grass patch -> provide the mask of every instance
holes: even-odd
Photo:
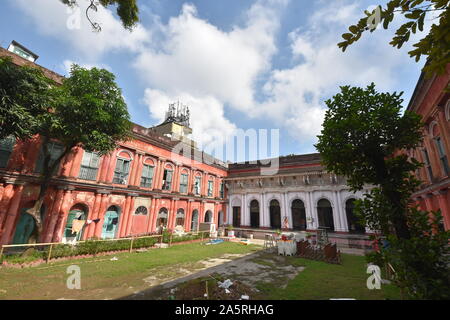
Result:
[[[120,253],[114,254],[119,260],[110,262],[111,256],[57,262],[41,266],[22,269],[2,268],[0,275],[0,299],[56,299],[60,298],[75,299],[105,299],[118,298],[149,287],[143,279],[153,274],[158,269],[177,264],[194,264],[204,259],[215,258],[227,253],[242,254],[259,250],[259,247],[252,245],[246,246],[229,242],[225,242],[218,245],[206,246],[198,243],[177,245],[166,249],[151,249],[145,252],[133,253]],[[66,284],[68,275],[66,271],[69,265],[79,265],[81,269],[81,290],[68,290]]]
[[[299,273],[294,279],[290,281],[284,290],[273,284],[261,283],[257,287],[268,299],[309,300],[320,300],[334,298],[351,298],[367,300],[390,299],[400,299],[400,290],[393,285],[382,285],[380,290],[369,290],[365,284],[369,275],[366,272],[366,264],[365,257],[343,254],[342,257],[342,265],[329,264],[322,262],[293,257],[287,257],[289,263],[298,266],[304,266],[305,270]]]

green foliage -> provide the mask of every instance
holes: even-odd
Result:
[[[51,257],[53,259],[65,257],[71,257],[83,255],[94,255],[99,253],[106,252],[129,250],[131,245],[131,239],[125,239],[123,240],[99,241],[93,240],[89,240],[79,243],[74,246],[69,244],[58,244],[53,247]],[[12,263],[23,263],[30,262],[41,259],[46,259],[48,256],[49,248],[41,251],[35,251],[31,255],[24,257],[16,254],[5,256],[5,260]],[[141,238],[133,240],[133,249],[146,248],[154,246],[158,239],[159,238]]]
[[[366,257],[370,261],[380,266],[390,262],[396,272],[396,284],[412,298],[431,299],[448,299],[449,277],[449,253],[448,240],[450,232],[437,232],[442,219],[439,213],[428,213],[411,206],[411,195],[417,189],[419,182],[412,173],[422,165],[416,159],[407,157],[403,151],[417,147],[422,139],[420,130],[422,126],[420,116],[409,112],[401,113],[401,94],[377,93],[373,83],[365,89],[359,88],[341,87],[341,92],[326,102],[329,108],[326,113],[322,131],[316,146],[321,154],[326,168],[330,171],[347,176],[347,183],[354,191],[363,189],[364,185],[371,185],[370,191],[365,194],[365,198],[355,202],[355,212],[370,229],[380,231],[389,243],[389,247]]]
[[[401,48],[403,44],[409,41],[411,35],[423,30],[425,18],[432,12],[438,12],[438,15],[428,34],[413,45],[416,48],[408,52],[410,57],[414,57],[416,61],[419,61],[422,55],[429,56],[429,62],[423,69],[429,76],[436,72],[442,74],[445,72],[447,64],[450,63],[450,8],[448,0],[391,0],[386,4],[386,8],[379,6],[371,12],[365,11],[366,16],[360,19],[357,24],[349,27],[350,33],[345,33],[341,36],[345,40],[337,44],[344,52],[348,46],[359,40],[363,33],[369,30],[371,32],[375,31],[376,21],[378,18],[384,29],[388,28],[390,23],[394,20],[395,13],[398,12],[408,20],[398,28],[390,44],[394,47]]]
[[[139,9],[137,4],[137,0],[98,0],[99,4],[106,8],[110,6],[117,6],[117,14],[122,22],[123,26],[128,30],[132,30],[139,20]],[[72,7],[77,5],[77,0],[59,0],[67,5]],[[87,9],[91,9],[97,12],[97,3],[93,2]],[[91,23],[94,27],[99,25],[96,23]]]
[[[341,87],[341,93],[336,94],[333,98],[326,101],[328,107],[317,147],[328,170],[347,176],[349,185],[355,190],[360,190],[365,183],[377,185],[394,180],[398,183],[405,177],[405,172],[413,170],[420,165],[417,161],[413,162],[401,155],[387,160],[396,150],[410,149],[422,140],[419,129],[422,125],[419,115],[409,112],[401,113],[402,93],[378,93],[373,83],[365,88],[345,86]]]
[[[378,262],[380,266],[387,262],[391,264],[396,272],[394,281],[399,287],[403,289],[408,296],[415,299],[450,299],[450,272],[449,268],[450,262],[450,248],[448,245],[448,240],[450,236],[450,231],[442,231],[438,232],[439,226],[442,221],[442,217],[439,211],[430,213],[413,207],[409,209],[408,216],[408,223],[411,234],[411,238],[407,240],[401,239],[391,235],[388,236],[389,246],[377,253]]]
[[[41,70],[25,66],[23,67],[16,66],[9,57],[0,57],[0,140],[11,135],[19,139],[26,138],[34,134],[38,123],[36,117],[45,112],[52,99],[50,87],[51,81],[42,74]]]
[[[107,70],[94,68],[90,69],[81,68],[77,65],[72,65],[69,79],[65,79],[62,86],[54,89],[56,98],[52,112],[44,114],[39,120],[41,120],[40,134],[57,140],[69,150],[77,145],[83,147],[86,151],[96,152],[101,155],[109,152],[115,149],[117,141],[122,141],[128,139],[131,125],[127,108],[120,89],[115,82],[115,76]]]
[[[180,235],[172,234],[172,243],[187,241],[189,241],[208,238],[210,233],[206,232],[202,232],[204,233],[190,234]],[[162,234],[163,236],[163,243],[169,243],[170,241],[171,232],[167,230],[164,230]]]

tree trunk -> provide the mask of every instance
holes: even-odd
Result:
[[[33,218],[35,222],[36,226],[33,232],[33,238],[38,242],[42,241],[41,237],[43,229],[40,212],[48,189],[50,185],[51,180],[54,174],[56,169],[59,165],[62,159],[68,154],[72,147],[68,148],[66,147],[60,156],[51,164],[51,156],[48,149],[49,138],[45,137],[43,143],[44,164],[42,180],[41,179],[39,194],[34,206],[27,211]]]

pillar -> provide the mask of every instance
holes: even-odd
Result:
[[[7,215],[5,219],[2,237],[1,238],[1,244],[6,244],[10,243],[15,228],[15,224],[19,215],[18,212],[21,199],[24,186],[21,184],[17,185],[14,191],[14,195],[12,197],[9,207],[7,211]]]
[[[89,217],[90,220],[94,220],[98,218],[100,206],[101,204],[102,194],[100,193],[96,193],[95,196],[93,207],[92,211],[90,212]],[[95,232],[96,223],[92,222],[92,223],[88,225],[87,229],[83,236],[83,239],[88,239],[93,237]]]
[[[126,232],[125,236],[130,236],[132,233],[132,216],[134,208],[136,194],[129,194],[130,197],[131,195],[130,204],[127,211],[128,212],[124,212],[125,215],[129,217],[126,219],[128,219],[126,227]]]
[[[155,232],[156,230],[156,224],[158,216],[158,210],[160,203],[160,199],[159,197],[155,197],[152,202],[154,203],[153,210],[153,215],[151,219],[151,232]]]
[[[62,238],[62,234],[64,230],[65,227],[68,214],[68,210],[69,210],[71,205],[72,189],[68,189],[64,191],[63,200],[60,209],[58,213],[58,219],[53,233],[52,242],[60,242]]]
[[[127,226],[129,222],[132,218],[129,214],[131,201],[131,196],[129,195],[127,195],[125,199],[125,202],[123,208],[123,212],[122,217],[120,220],[119,233],[119,238],[122,237],[126,237]]]
[[[8,182],[4,188],[2,198],[0,202],[0,234],[3,234],[3,227],[7,217],[7,210],[9,206],[11,198],[13,197],[14,191],[14,184]]]
[[[111,154],[108,154],[104,156],[101,163],[99,176],[98,180],[103,183],[106,182],[106,177],[109,166],[109,164],[111,160]]]
[[[96,219],[100,219],[100,221],[95,224],[94,234],[92,236],[94,237],[101,238],[102,229],[104,220],[104,216],[107,209],[107,207],[108,193],[103,193],[102,192],[100,205],[98,213],[96,217]]]
[[[55,227],[57,223],[61,206],[63,202],[62,199],[63,201],[64,190],[62,189],[58,189],[56,196],[50,209],[49,215],[48,218],[47,228],[43,238],[43,242],[51,242],[55,231]]]
[[[114,171],[116,166],[117,154],[118,150],[116,149],[111,155],[106,168],[105,179],[105,183],[112,183],[114,175]]]
[[[153,232],[152,225],[155,214],[155,210],[156,200],[155,198],[152,198],[149,212],[149,218],[147,224],[146,232],[149,233]]]

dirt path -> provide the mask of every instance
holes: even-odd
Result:
[[[253,289],[256,294],[258,291],[255,286],[262,283],[271,283],[284,288],[291,279],[295,278],[299,272],[303,271],[304,267],[293,266],[287,263],[285,257],[276,255],[275,253],[265,250],[258,251],[260,252],[245,254],[226,254],[220,257],[198,262],[194,265],[189,266],[181,265],[175,265],[165,269],[162,273],[154,272],[149,276],[142,280],[153,287],[122,298],[123,299],[143,300],[152,299],[165,299],[181,285],[192,280],[216,274],[229,279],[238,281]]]

